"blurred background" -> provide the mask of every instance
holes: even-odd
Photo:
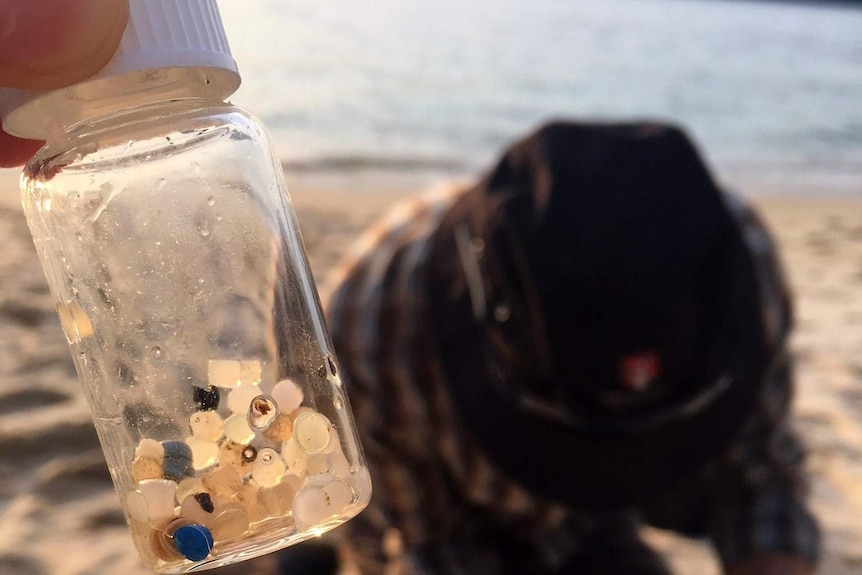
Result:
[[[259,114],[270,129],[288,174],[330,176],[345,172],[385,173],[422,179],[474,171],[488,165],[504,144],[550,116],[621,118],[653,117],[680,121],[691,132],[722,179],[740,190],[759,193],[852,195],[862,193],[862,14],[859,4],[670,0],[607,0],[600,2],[561,0],[372,0],[363,1],[271,0],[240,2],[222,0],[219,5],[244,82],[233,101]]]

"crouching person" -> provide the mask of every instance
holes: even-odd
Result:
[[[799,575],[813,573],[818,553],[818,528],[804,502],[803,452],[788,423],[793,379],[786,341],[791,327],[790,302],[770,237],[751,209],[716,186],[692,144],[678,128],[655,124],[602,125],[553,122],[511,147],[491,172],[475,185],[400,206],[368,235],[338,273],[328,307],[329,324],[370,467],[375,490],[371,507],[345,527],[349,559],[366,575],[669,574],[664,562],[639,538],[638,527],[648,524],[711,540],[728,575]]]

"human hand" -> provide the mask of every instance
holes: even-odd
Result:
[[[814,575],[815,569],[806,561],[798,557],[778,554],[768,554],[755,556],[742,562],[728,570],[728,575]]]
[[[41,90],[58,88],[70,85],[94,75],[113,57],[127,24],[129,11],[128,0],[3,0],[0,16],[0,87]],[[43,143],[14,137],[0,130],[0,167],[12,167],[24,164]]]

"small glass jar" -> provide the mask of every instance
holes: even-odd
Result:
[[[213,99],[183,98],[112,112],[54,134],[23,171],[22,186],[25,211],[99,436],[136,545],[147,566],[164,573],[179,573],[216,567],[269,552],[318,535],[357,514],[370,500],[370,481],[278,161],[261,124],[247,112]]]

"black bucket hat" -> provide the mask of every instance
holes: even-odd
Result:
[[[575,502],[582,506],[626,506],[691,472],[733,438],[754,404],[765,362],[757,287],[750,257],[720,192],[689,139],[679,128],[659,123],[601,124],[552,122],[509,148],[493,171],[462,197],[445,218],[433,241],[429,281],[436,336],[451,391],[465,425],[497,464],[516,479],[552,499]]]

